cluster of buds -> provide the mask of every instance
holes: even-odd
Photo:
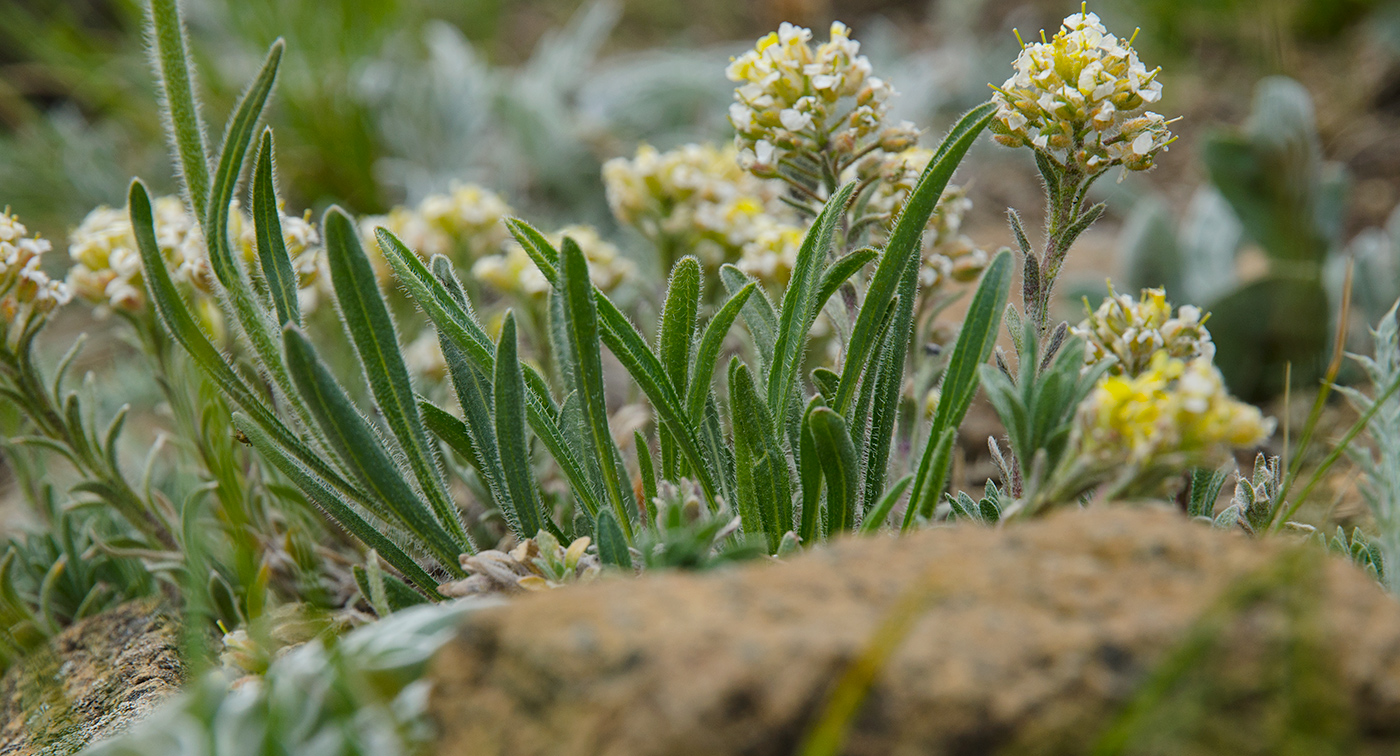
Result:
[[[68,272],[68,282],[78,297],[94,305],[130,312],[143,311],[147,300],[139,253],[128,212],[102,205],[90,212],[70,234],[68,252],[74,264]],[[156,240],[174,280],[192,292],[209,294],[214,280],[201,228],[179,197],[165,196],[155,199],[153,210]],[[281,221],[284,243],[298,273],[303,294],[308,293],[320,278],[323,257],[319,234],[308,213],[300,217],[283,215]],[[234,200],[229,217],[229,238],[248,266],[256,267],[256,238],[253,224]]]
[[[471,269],[472,277],[502,293],[528,298],[543,296],[549,289],[549,283],[525,250],[517,244],[511,243],[503,252],[478,259]],[[617,247],[602,237],[594,227],[583,225],[571,225],[545,236],[558,249],[566,236],[578,244],[587,261],[592,282],[602,291],[610,292],[629,279],[634,279],[637,271],[635,263],[620,253]]]
[[[568,583],[593,580],[601,573],[601,563],[596,554],[588,552],[590,537],[580,537],[565,547],[548,531],[542,531],[534,538],[525,540],[509,551],[485,550],[473,555],[462,555],[459,562],[469,577],[440,585],[439,593],[450,598],[489,594],[512,594],[560,587]]]
[[[963,219],[973,205],[965,188],[950,184],[944,190],[924,232],[920,284],[925,289],[934,290],[952,282],[966,283],[976,280],[989,262],[989,255],[962,232]],[[899,215],[933,156],[933,151],[925,148],[913,147],[886,158],[882,165],[878,183],[874,184],[865,207],[865,211],[891,220]]]
[[[383,280],[389,280],[391,272],[378,246],[374,231],[381,226],[391,232],[409,248],[425,259],[438,255],[444,255],[460,266],[498,251],[509,236],[502,221],[513,213],[511,208],[500,195],[473,184],[453,185],[448,194],[428,194],[414,207],[396,206],[385,215],[364,217],[360,223],[361,235],[377,274]]]
[[[1141,469],[1169,457],[1199,465],[1220,461],[1232,447],[1248,447],[1260,443],[1273,432],[1274,420],[1264,418],[1258,408],[1229,397],[1220,374],[1208,358],[1180,359],[1158,350],[1147,369],[1138,375],[1114,375],[1103,378],[1079,409],[1075,431],[1078,453],[1111,464],[1127,463]]]
[[[1060,30],[1051,39],[1023,45],[1015,64],[1016,72],[1000,88],[994,87],[998,112],[990,127],[999,143],[1013,147],[1028,146],[1085,175],[1095,175],[1114,166],[1137,171],[1151,168],[1155,159],[1174,140],[1166,118],[1146,108],[1161,99],[1161,85],[1157,78],[1158,69],[1150,71],[1140,62],[1131,44],[1107,32],[1097,15],[1083,10],[1066,18]]]
[[[1114,292],[1110,283],[1110,294],[1096,310],[1088,312],[1088,317],[1072,330],[1074,334],[1084,339],[1086,366],[1113,360],[1108,370],[1111,375],[1137,376],[1147,370],[1158,352],[1164,352],[1170,357],[1183,360],[1203,359],[1208,363],[1214,358],[1215,347],[1210,334],[1204,325],[1209,316],[1202,314],[1199,308],[1189,305],[1180,306],[1175,316],[1162,288],[1142,289],[1139,299]]]
[[[7,209],[0,213],[0,314],[7,324],[21,322],[20,314],[25,311],[40,315],[50,312],[72,300],[71,289],[65,282],[51,279],[41,268],[43,255],[52,249],[49,240],[29,235],[27,228]]]
[[[610,206],[618,221],[638,230],[670,258],[682,253],[695,255],[706,266],[713,269],[726,262],[739,261],[748,247],[751,255],[761,255],[764,249],[771,249],[775,232],[798,226],[795,212],[780,200],[786,188],[783,182],[758,178],[739,167],[736,148],[692,143],[663,153],[644,143],[632,158],[614,158],[603,166],[603,177]]]
[[[844,24],[836,22],[831,25],[829,41],[812,48],[812,30],[786,23],[756,42],[755,48],[732,60],[725,74],[738,85],[728,118],[735,129],[741,163],[759,177],[789,177],[791,172],[819,178],[824,171],[835,177],[858,160],[878,150],[897,153],[915,144],[919,132],[910,124],[886,125],[888,104],[894,88],[871,73],[871,66]]]

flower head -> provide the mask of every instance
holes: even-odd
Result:
[[[819,152],[833,158],[838,171],[872,148],[898,151],[912,145],[918,133],[910,123],[887,125],[888,100],[895,94],[891,85],[872,75],[872,67],[843,23],[833,22],[828,41],[813,48],[811,30],[788,23],[757,41],[754,48],[732,60],[725,74],[738,85],[729,114],[742,164],[759,176],[777,176],[779,165],[792,160],[809,164]]]
[[[1029,146],[1087,174],[1096,174],[1116,165],[1130,171],[1151,169],[1155,159],[1174,139],[1163,116],[1146,109],[1161,99],[1161,84],[1157,79],[1158,70],[1147,71],[1130,43],[1109,33],[1096,14],[1083,11],[1066,17],[1061,28],[1051,39],[1023,46],[1015,62],[1016,73],[994,92],[994,100],[999,106],[991,127],[998,142],[1011,147]]]
[[[1072,331],[1086,341],[1086,365],[1093,365],[1112,358],[1115,363],[1108,369],[1111,375],[1136,376],[1147,370],[1159,351],[1173,358],[1188,360],[1202,358],[1208,363],[1213,359],[1215,348],[1210,335],[1204,326],[1206,318],[1197,307],[1186,305],[1179,308],[1175,315],[1163,289],[1143,289],[1137,301],[1128,295],[1113,292],[1110,283],[1110,296]]]
[[[67,280],[75,295],[91,304],[135,313],[145,308],[146,294],[139,253],[128,213],[124,210],[101,206],[90,212],[70,234],[68,252],[74,264],[69,270]],[[180,198],[164,195],[153,202],[153,218],[156,241],[175,282],[203,295],[211,293],[214,279],[201,229]],[[310,286],[315,277],[317,259],[323,256],[318,232],[307,216],[299,217],[282,215],[281,220],[284,243],[296,269],[303,273],[302,287]],[[243,214],[236,199],[231,205],[229,217],[229,238],[246,263],[253,266],[256,260],[255,231],[252,221]]]
[[[507,239],[508,233],[502,221],[512,213],[511,208],[500,195],[474,184],[454,184],[448,194],[428,194],[415,206],[395,206],[385,215],[364,217],[360,222],[361,235],[377,276],[384,281],[390,277],[391,271],[378,245],[375,229],[384,227],[422,258],[427,259],[435,255],[444,255],[460,266],[484,256],[498,252]]]
[[[639,231],[662,250],[682,250],[695,255],[710,269],[737,259],[745,247],[774,221],[796,224],[795,213],[779,200],[786,188],[780,181],[761,179],[740,168],[735,147],[719,147],[709,144],[688,144],[663,153],[643,143],[632,158],[614,158],[603,166],[603,176],[611,209],[618,221]]]
[[[66,282],[52,279],[41,267],[43,256],[51,250],[51,243],[46,239],[31,235],[18,218],[6,210],[0,212],[0,313],[11,337],[15,332],[7,327],[26,321],[25,313],[45,314],[69,302],[73,292]]]
[[[1147,369],[1138,375],[1110,375],[1103,377],[1079,409],[1075,433],[1078,453],[1106,464],[1129,464],[1143,469],[1170,455],[1185,456],[1194,463],[1207,462],[1225,456],[1231,447],[1247,447],[1261,442],[1273,432],[1274,422],[1263,417],[1259,409],[1229,397],[1219,372],[1205,356],[1184,360],[1170,356],[1164,349],[1155,352]]]

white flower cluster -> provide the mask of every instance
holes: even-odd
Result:
[[[1155,157],[1173,141],[1167,118],[1145,109],[1162,98],[1158,70],[1148,71],[1130,44],[1109,33],[1095,13],[1080,12],[1067,17],[1053,38],[1024,46],[1015,62],[1016,73],[994,92],[998,110],[990,126],[998,142],[1011,147],[1029,146],[1087,174],[1093,175],[1118,165],[1127,170],[1145,170],[1153,166]]]
[[[47,313],[69,302],[72,297],[71,289],[65,282],[51,279],[41,268],[43,255],[51,250],[51,243],[45,239],[29,235],[27,228],[7,209],[0,213],[0,314],[8,324],[17,322],[19,314],[24,307],[35,313]]]
[[[605,163],[603,174],[611,208],[617,220],[638,230],[660,248],[666,261],[690,253],[711,269],[729,261],[772,287],[785,284],[805,230],[793,209],[780,200],[787,187],[780,181],[758,178],[739,167],[736,148],[703,144],[689,144],[663,153],[643,144],[633,158],[616,158]]]
[[[127,210],[101,206],[90,212],[69,235],[69,254],[74,263],[68,274],[68,281],[78,297],[92,304],[133,312],[145,308],[146,296],[139,253]],[[154,199],[153,212],[157,243],[177,283],[206,294],[211,290],[213,279],[202,230],[179,197],[165,196]],[[281,216],[284,243],[305,291],[318,279],[321,254],[319,232],[307,216]],[[229,219],[229,237],[246,263],[256,269],[256,238],[253,223],[243,214],[236,199],[232,204]]]
[[[663,153],[643,143],[632,158],[613,158],[603,166],[603,176],[611,209],[619,222],[635,228],[665,252],[666,258],[692,253],[710,268],[739,259],[745,247],[753,244],[761,235],[796,225],[796,214],[779,200],[786,188],[782,182],[757,178],[738,166],[736,148],[692,143]]]
[[[931,216],[923,236],[923,253],[919,284],[926,289],[935,289],[953,281],[966,282],[975,280],[990,262],[987,252],[979,247],[961,230],[964,216],[970,211],[972,203],[963,187],[950,184],[945,189]],[[914,147],[888,157],[883,163],[879,182],[874,185],[865,211],[880,214],[892,220],[900,213],[934,153],[926,148]]]
[[[1213,359],[1215,348],[1209,332],[1203,325],[1208,316],[1203,316],[1199,308],[1189,305],[1182,305],[1174,314],[1162,288],[1142,289],[1139,299],[1113,291],[1110,283],[1110,296],[1072,331],[1086,342],[1086,365],[1093,365],[1111,358],[1115,361],[1108,371],[1113,375],[1137,376],[1149,368],[1157,352],[1164,350],[1169,357],[1189,361],[1202,357],[1208,365]]]
[[[496,252],[506,240],[508,233],[502,221],[513,212],[501,195],[474,184],[455,184],[447,194],[429,194],[414,207],[395,206],[388,214],[363,218],[360,223],[361,234],[377,273],[383,279],[389,278],[390,270],[383,258],[374,233],[379,226],[385,228],[421,257],[428,259],[435,255],[444,255],[459,265],[465,265],[482,256]]]
[[[479,259],[472,267],[471,271],[474,278],[503,293],[527,297],[541,296],[549,290],[548,282],[525,250],[513,242],[505,251]],[[621,254],[616,246],[606,240],[591,226],[571,225],[545,236],[558,249],[566,236],[578,244],[587,259],[591,280],[603,292],[610,292],[623,282],[636,276],[636,264]]]
[[[779,29],[758,40],[753,49],[732,60],[725,73],[731,81],[739,83],[728,117],[734,127],[742,164],[759,176],[776,177],[781,164],[808,171],[823,166],[822,156],[832,159],[837,172],[874,149],[896,152],[913,145],[919,132],[909,123],[886,126],[888,100],[895,94],[891,85],[872,75],[869,60],[859,53],[859,43],[850,38],[848,27],[838,21],[831,24],[829,40],[812,49],[812,30],[784,22]]]

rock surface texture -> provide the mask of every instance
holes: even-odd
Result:
[[[903,600],[915,618],[861,700],[839,752],[853,754],[1315,754],[1400,753],[1400,606],[1352,564],[1286,538],[1255,540],[1192,523],[1177,512],[1120,506],[1065,513],[996,530],[962,526],[902,538],[849,539],[788,561],[701,575],[670,574],[542,593],[472,615],[458,637],[434,661],[432,711],[439,728],[438,754],[665,756],[795,753],[823,713],[833,690]]]
[[[88,743],[118,733],[178,690],[184,676],[179,657],[179,623],[155,598],[131,602],[77,623],[56,636],[47,647],[39,649],[8,671],[0,685],[0,754],[58,756],[73,753]]]

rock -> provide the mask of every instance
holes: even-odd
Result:
[[[91,742],[120,732],[178,691],[184,675],[179,653],[180,626],[176,616],[165,608],[158,597],[130,602],[71,626],[9,670],[0,685],[0,755],[66,756]]]
[[[1400,752],[1400,606],[1350,563],[1286,537],[1259,540],[1203,527],[1170,510],[1117,506],[1067,512],[994,530],[967,525],[903,537],[850,538],[787,561],[698,575],[674,573],[534,595],[473,615],[430,667],[439,755],[556,754],[647,755],[792,754],[819,718],[834,687],[901,600],[918,610],[859,705],[842,752],[852,754],[1336,754]]]

